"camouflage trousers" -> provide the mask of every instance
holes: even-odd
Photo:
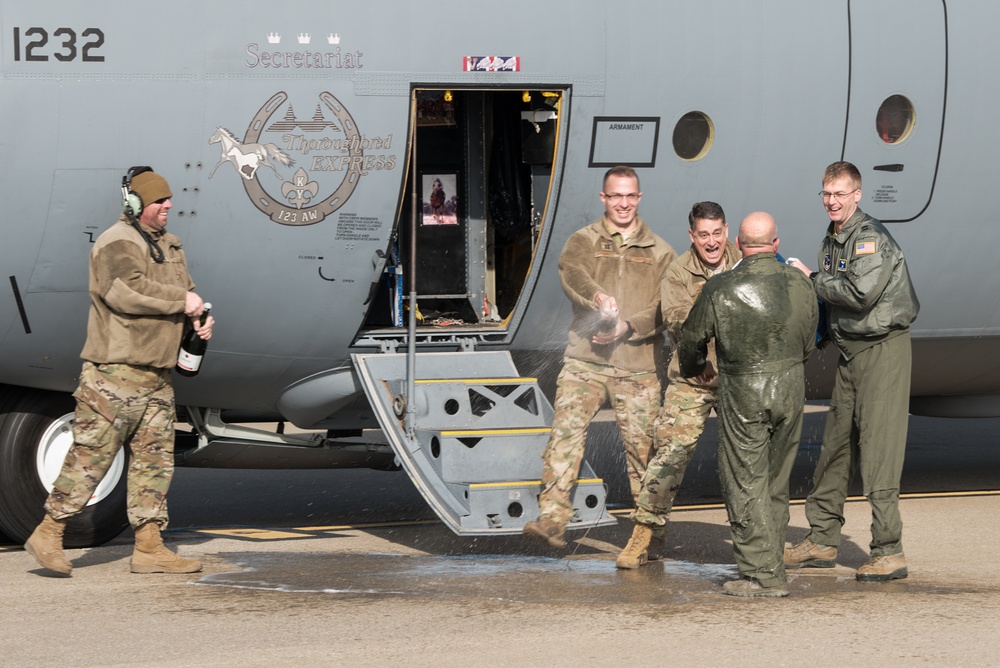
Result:
[[[584,453],[587,428],[606,400],[610,400],[621,434],[626,457],[626,466],[633,498],[638,494],[652,446],[652,423],[659,410],[660,382],[655,372],[637,373],[602,365],[566,358],[558,379],[552,430],[543,458],[542,490],[539,499],[540,516],[565,525],[574,515],[570,494],[577,479]]]
[[[170,370],[122,364],[95,364],[85,361],[81,374],[80,384],[74,395],[77,403],[73,427],[74,442],[67,455],[53,489],[45,503],[45,511],[55,519],[64,519],[79,513],[91,499],[93,493],[110,468],[119,450],[127,444],[131,452],[127,473],[127,514],[133,528],[153,520],[165,527],[168,520],[166,496],[174,471],[173,462],[175,406]]]
[[[653,425],[654,453],[647,465],[632,517],[635,522],[654,526],[655,535],[663,535],[669,514],[686,469],[692,457],[710,411],[716,404],[716,388],[697,386],[682,382],[671,382],[665,391],[662,408]]]

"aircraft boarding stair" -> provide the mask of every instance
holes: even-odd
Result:
[[[423,353],[416,355],[412,433],[406,423],[407,356],[403,354],[356,354],[352,356],[361,382],[383,430],[402,465],[432,508],[455,533],[466,535],[518,534],[525,522],[537,519],[542,463],[541,455],[548,440],[553,410],[534,379],[520,377],[508,351],[487,352]],[[606,510],[606,488],[584,461],[571,497],[575,513],[569,529],[608,525],[617,522]]]

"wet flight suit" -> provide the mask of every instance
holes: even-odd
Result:
[[[816,293],[826,304],[830,336],[840,351],[836,380],[811,493],[807,499],[806,515],[812,529],[808,539],[819,545],[839,547],[848,485],[855,469],[860,467],[864,493],[872,506],[872,557],[900,554],[902,527],[898,502],[907,431],[911,364],[910,325],[919,312],[919,303],[913,289],[902,250],[880,222],[857,209],[838,235],[831,223],[818,254],[821,268],[813,276]]]
[[[685,377],[697,376],[705,366],[709,340],[715,337],[719,376],[717,412],[719,416],[719,473],[731,528],[735,554],[741,576],[768,588],[786,583],[782,554],[788,519],[788,485],[801,431],[804,396],[804,361],[814,347],[818,308],[811,282],[799,271],[776,261],[774,253],[759,253],[746,258],[732,270],[709,279],[683,327],[678,351],[680,370]]]

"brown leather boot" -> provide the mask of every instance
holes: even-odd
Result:
[[[565,538],[565,526],[547,517],[543,517],[536,521],[528,521],[522,528],[522,534],[544,544],[557,549],[561,549],[565,548],[567,544]]]
[[[202,570],[202,563],[197,559],[181,557],[168,549],[164,544],[160,535],[159,525],[155,522],[147,522],[135,530],[135,549],[130,563],[131,573],[194,573]]]
[[[836,566],[837,548],[835,547],[817,544],[807,538],[796,545],[784,548],[783,555],[784,564],[786,569],[791,568],[809,567],[820,568],[832,568]]]
[[[616,566],[620,569],[637,569],[649,560],[648,552],[653,533],[653,526],[637,523],[634,528],[633,533],[628,543],[616,559]]]
[[[873,557],[856,571],[856,579],[863,582],[884,581],[906,578],[908,574],[907,564],[903,553]]]
[[[62,544],[66,520],[55,520],[46,513],[42,521],[27,540],[24,549],[44,568],[60,576],[69,577],[72,571],[72,564],[63,551]]]

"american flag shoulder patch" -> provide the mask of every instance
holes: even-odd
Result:
[[[876,253],[876,241],[860,241],[856,242],[855,251],[855,255],[864,255]]]

